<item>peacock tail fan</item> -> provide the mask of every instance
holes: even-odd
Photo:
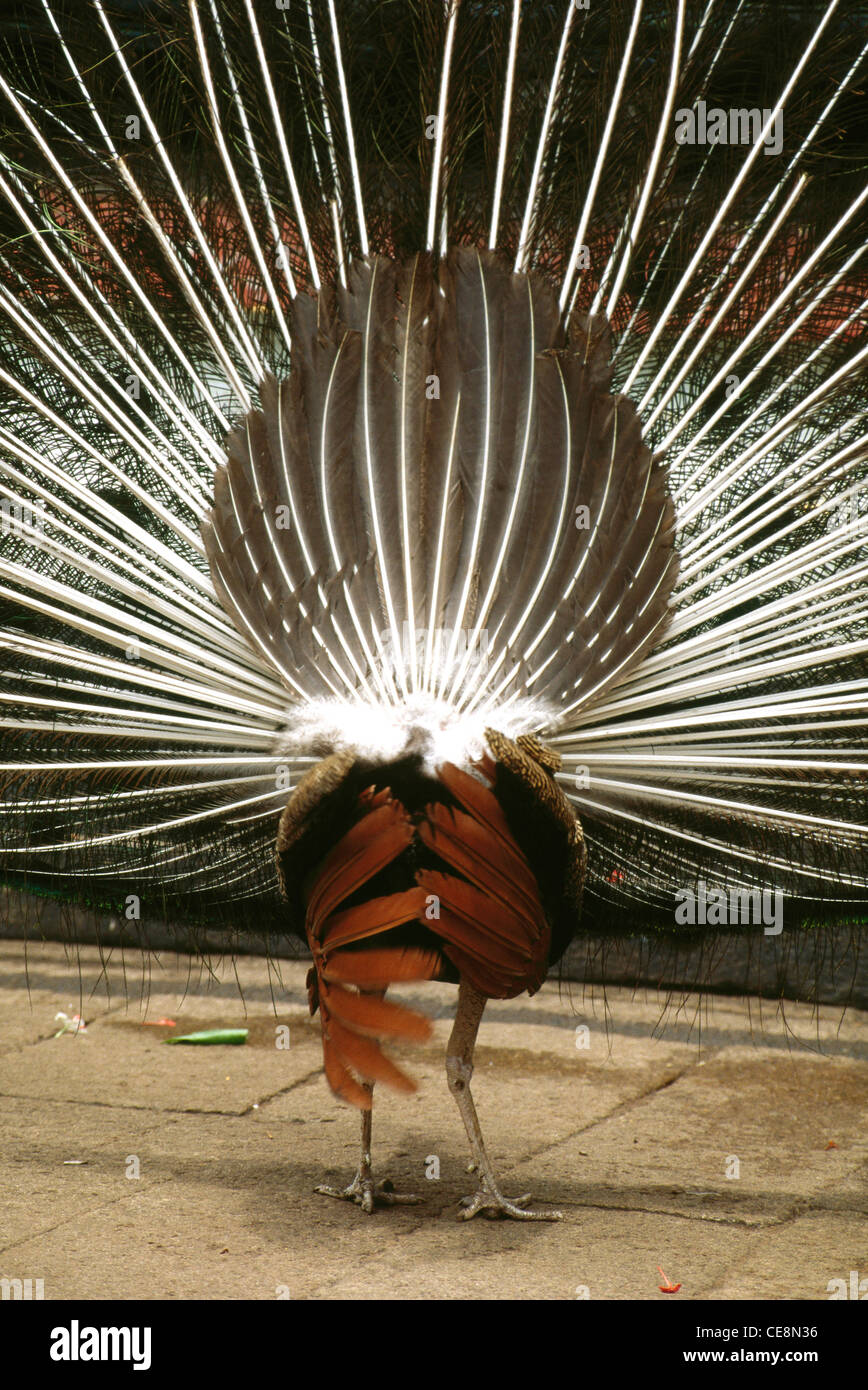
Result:
[[[352,753],[357,772],[412,759],[423,778],[445,765],[470,770],[522,738],[577,816],[587,856],[581,912],[557,903],[550,962],[606,979],[608,950],[639,978],[643,951],[686,943],[701,984],[727,942],[748,943],[764,991],[810,991],[857,943],[868,921],[868,496],[866,7],[841,0],[781,4],[461,0],[133,3],[43,1],[6,7],[0,25],[0,530],[2,873],[10,928],[64,920],[76,940],[105,920],[178,930],[176,940],[270,948],[305,929],[281,893],[274,843],[290,795],[326,759]],[[498,789],[509,829],[543,885],[556,871],[538,803],[520,778]],[[678,976],[655,956],[662,983]]]

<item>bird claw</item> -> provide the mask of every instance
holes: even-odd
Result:
[[[418,1195],[397,1193],[388,1177],[376,1183],[372,1177],[364,1177],[358,1172],[347,1187],[342,1189],[323,1184],[315,1188],[316,1193],[339,1199],[352,1201],[367,1214],[372,1214],[377,1206],[413,1205],[421,1203],[423,1199]]]
[[[459,1213],[459,1220],[469,1220],[481,1213],[485,1218],[493,1220],[507,1218],[522,1220],[556,1221],[564,1219],[560,1211],[543,1211],[526,1208],[531,1199],[530,1193],[511,1199],[505,1198],[498,1192],[480,1188],[474,1195],[461,1198],[460,1205],[465,1209]]]

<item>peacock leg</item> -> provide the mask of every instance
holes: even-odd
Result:
[[[521,1220],[561,1220],[561,1212],[528,1209],[526,1205],[531,1199],[529,1193],[514,1199],[505,1198],[498,1188],[486,1151],[470,1087],[473,1070],[472,1060],[479,1026],[487,998],[463,979],[459,985],[458,1007],[453,1028],[447,1048],[446,1069],[449,1088],[458,1106],[471,1146],[474,1166],[480,1177],[480,1187],[473,1196],[462,1199],[459,1219],[468,1220],[481,1212],[488,1218],[508,1217]]]
[[[387,1178],[375,1183],[372,1173],[371,1150],[372,1146],[372,1105],[361,1111],[361,1150],[358,1170],[351,1183],[345,1188],[338,1188],[323,1184],[315,1188],[316,1193],[354,1202],[367,1214],[372,1214],[376,1206],[413,1205],[421,1203],[423,1199],[419,1195],[395,1193],[392,1182]],[[373,1085],[365,1084],[364,1089],[373,1095]]]

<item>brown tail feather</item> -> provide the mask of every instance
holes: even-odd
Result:
[[[372,1092],[355,1080],[334,1049],[326,1044],[324,1038],[324,1067],[326,1078],[331,1089],[337,1096],[352,1105],[363,1110],[370,1110],[372,1106]]]
[[[421,1041],[429,1040],[433,1027],[427,1018],[407,1008],[392,1002],[354,993],[336,984],[329,986],[324,996],[324,1001],[329,1013],[341,1023],[353,1031],[376,1037],[393,1037]]]
[[[406,810],[388,791],[370,788],[359,797],[360,818],[338,842],[319,868],[308,895],[306,926],[314,960],[316,995],[322,1018],[325,1073],[332,1090],[347,1102],[365,1110],[371,1106],[370,1092],[356,1078],[372,1083],[379,1080],[401,1091],[413,1091],[416,1085],[380,1049],[379,1040],[397,1037],[421,1041],[430,1037],[431,1025],[424,1016],[403,1007],[344,987],[355,985],[359,991],[385,988],[404,979],[433,978],[442,971],[442,958],[438,952],[406,949],[344,951],[345,946],[381,935],[423,915],[426,895],[421,887],[374,898],[338,912],[336,908],[396,858],[413,841],[414,831]]]
[[[513,997],[525,989],[535,992],[545,978],[550,942],[550,928],[540,899],[538,886],[526,859],[516,843],[495,798],[487,789],[459,769],[448,764],[441,775],[454,796],[472,812],[469,816],[441,805],[429,806],[418,833],[423,842],[463,877],[424,869],[416,874],[418,884],[439,899],[441,906],[437,929],[444,940],[444,952],[456,967],[481,993],[500,998]]]
[[[392,809],[399,803],[393,803],[370,813],[342,839],[323,867],[310,894],[307,910],[308,931],[318,937],[323,921],[333,909],[393,860],[413,841],[413,829],[408,817],[400,806],[397,815]],[[368,822],[375,823],[367,827],[364,837],[355,833]]]
[[[404,1092],[413,1093],[418,1085],[385,1056],[375,1041],[352,1031],[341,1024],[333,1016],[324,1025],[324,1038],[327,1034],[327,1044],[337,1052],[344,1065],[348,1066],[369,1082],[382,1082]]]
[[[442,958],[439,952],[433,950],[385,948],[381,950],[343,951],[329,957],[322,965],[322,978],[328,982],[352,983],[362,988],[384,987],[396,983],[437,979],[442,972]]]
[[[419,827],[419,836],[423,843],[480,889],[519,909],[542,927],[545,921],[535,880],[528,866],[504,851],[500,841],[471,817],[443,806],[431,806],[426,809],[426,818]]]
[[[446,910],[442,912],[439,924],[445,944],[444,951],[451,958],[453,945],[465,951],[487,967],[490,973],[519,985],[520,989],[525,988],[524,980],[528,975],[532,964],[520,950],[506,946],[459,915]]]
[[[370,995],[400,981],[439,978],[446,956],[467,980],[488,997],[511,998],[528,988],[532,994],[545,978],[551,932],[533,871],[511,832],[497,798],[481,781],[449,763],[440,770],[440,779],[457,804],[429,803],[417,825],[389,788],[368,787],[358,798],[358,818],[320,864],[307,895],[306,926],[314,957],[315,997],[322,1014],[325,1073],[331,1087],[342,1099],[365,1110],[371,1105],[371,1085],[379,1081],[405,1092],[416,1090],[414,1082],[382,1052],[380,1042],[394,1037],[421,1041],[431,1036],[431,1024],[420,1013]],[[340,908],[417,840],[452,872],[418,869],[413,887]],[[376,944],[377,940],[416,920],[442,940],[442,950]],[[435,897],[439,911],[429,918],[428,904]],[[346,949],[364,941],[365,949]]]
[[[324,935],[324,944],[329,952],[337,948],[393,928],[418,917],[425,909],[425,891],[420,887],[372,899],[364,903],[330,915]]]
[[[524,858],[513,837],[499,803],[491,790],[483,785],[479,780],[453,764],[446,762],[439,770],[440,779],[465,810],[500,839],[508,850]]]
[[[449,946],[448,951],[449,957],[462,976],[483,994],[490,998],[504,999],[513,998],[528,988],[526,981],[516,982],[511,980],[464,950],[456,946]]]
[[[438,930],[442,921],[442,910],[444,906],[492,939],[493,946],[499,944],[514,950],[528,963],[535,959],[542,936],[536,923],[523,916],[517,909],[489,895],[463,880],[451,875],[434,871],[419,871],[417,881],[426,893],[436,895],[441,905]]]

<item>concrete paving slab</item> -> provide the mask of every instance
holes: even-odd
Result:
[[[70,960],[58,945],[28,946],[28,972],[17,942],[0,942],[0,1275],[44,1279],[46,1298],[659,1299],[828,1298],[828,1280],[868,1270],[868,1014],[791,1006],[784,1026],[772,1005],[735,999],[671,1001],[650,991],[566,996],[550,983],[536,998],[491,1004],[481,1032],[473,1087],[492,1160],[508,1193],[532,1191],[536,1202],[563,1209],[563,1223],[458,1222],[458,1199],[474,1188],[462,1125],[445,1083],[443,1057],[456,995],[448,986],[412,987],[401,994],[435,1020],[432,1041],[393,1052],[420,1084],[411,1098],[377,1089],[374,1117],[374,1167],[425,1202],[365,1215],[352,1205],[313,1195],[316,1183],[349,1180],[357,1159],[358,1115],[332,1098],[322,1076],[318,1021],[307,1016],[303,963],[282,962],[278,979],[263,959],[218,963],[213,974],[169,954],[143,965],[130,951],[103,961],[92,947]],[[164,1047],[162,1016],[183,1030],[246,1025],[250,1040],[242,1047]],[[54,1013],[85,997],[88,1035],[54,1038]],[[660,1293],[658,1264],[682,1287],[677,1296]],[[289,1049],[275,1046],[281,1024],[289,1026]]]

